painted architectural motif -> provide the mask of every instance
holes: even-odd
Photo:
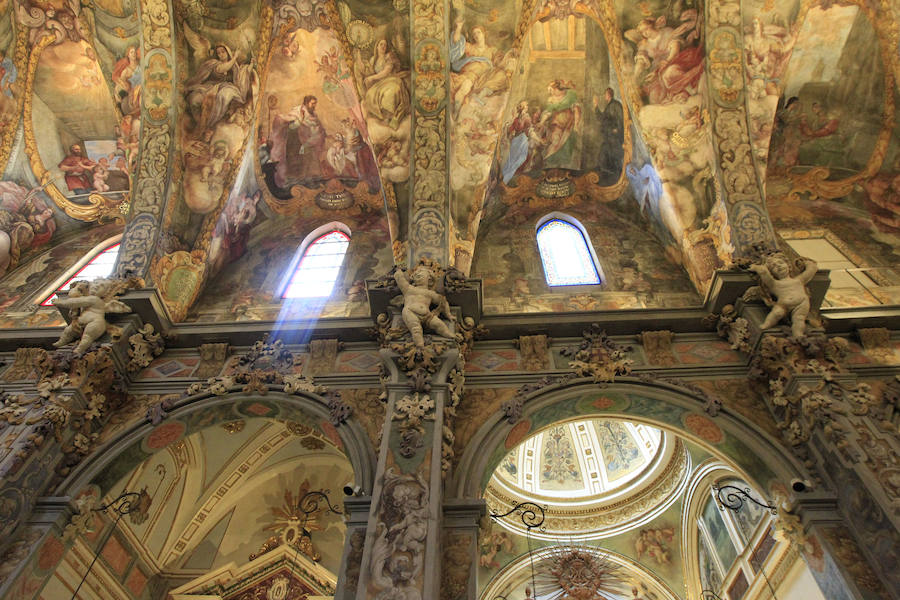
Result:
[[[132,600],[203,595],[231,599],[307,596],[362,599],[587,598],[611,593],[637,599],[767,596],[864,600],[898,595],[898,374],[896,254],[898,250],[897,12],[890,2],[721,0],[576,1],[284,0],[243,3],[189,0],[99,0],[92,2],[11,0],[0,8],[0,568],[0,595],[16,598],[66,597],[85,576],[85,592]],[[570,281],[551,277],[536,237],[546,223],[561,223],[585,241],[577,263],[595,277]],[[113,280],[74,283],[54,306],[38,306],[102,248],[121,243]],[[284,293],[313,285],[303,268],[336,274],[330,295]],[[716,489],[743,488],[776,512],[746,502],[732,512]],[[347,252],[316,258],[315,241],[337,235]],[[130,510],[120,519],[105,506],[127,491]],[[542,510],[514,511],[525,500]]]

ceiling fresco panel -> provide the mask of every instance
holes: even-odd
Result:
[[[451,111],[450,116],[450,182],[452,214],[451,264],[466,273],[470,270],[474,244],[498,142],[503,138],[500,122],[506,108],[517,69],[524,69],[521,59],[521,49],[528,36],[528,25],[537,3],[533,0],[507,0],[503,2],[451,2],[451,29],[449,42]]]
[[[360,125],[371,145],[383,183],[384,205],[387,215],[396,259],[402,261],[406,259],[403,249],[408,229],[410,160],[411,144],[411,64],[409,30],[409,0],[396,0],[381,2],[352,0],[335,2],[343,28],[343,34],[365,122]]]
[[[894,75],[897,69],[896,37],[897,25],[890,12],[872,4],[847,1],[809,7],[795,26],[797,33],[790,59],[779,87],[779,97],[769,149],[766,178],[767,202],[776,229],[786,239],[824,239],[847,258],[860,285],[853,289],[833,284],[825,301],[832,306],[852,306],[895,302],[900,278],[895,268],[900,247],[900,133],[896,117],[898,94]]]
[[[260,5],[256,2],[245,3],[217,2],[202,3],[185,1],[176,3],[176,31],[180,40],[179,67],[182,103],[179,126],[182,179],[181,197],[174,218],[169,214],[169,224],[180,236],[181,240],[188,248],[193,247],[205,216],[220,209],[237,169],[250,128],[259,91],[259,60],[268,42],[268,35],[259,36],[263,47],[257,45],[257,33],[260,26]]]
[[[139,110],[128,102],[140,99],[141,71],[136,66],[136,15],[117,16],[100,7],[85,8],[65,3],[38,6],[25,2],[4,3],[5,16],[0,21],[0,158],[4,163],[10,155],[0,187],[0,211],[3,221],[0,233],[0,276],[10,274],[3,303],[25,307],[40,300],[35,297],[98,243],[121,231],[130,196],[130,178],[139,130]],[[27,317],[31,323],[52,323],[59,318],[53,310],[52,315],[35,313]],[[13,144],[12,134],[20,121],[12,115],[21,108],[24,135]]]

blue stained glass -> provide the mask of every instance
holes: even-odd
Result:
[[[595,284],[601,284],[600,277],[591,255],[587,241],[581,231],[573,225],[560,219],[552,219],[541,225],[537,232],[537,242],[548,285],[553,286]]]
[[[283,298],[301,298],[324,297],[330,295],[340,271],[344,256],[349,245],[350,237],[337,229],[321,236],[312,242],[306,249],[282,295]]]

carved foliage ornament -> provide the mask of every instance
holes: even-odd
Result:
[[[852,463],[858,459],[848,440],[842,416],[873,414],[877,418],[885,399],[876,397],[868,384],[846,380],[840,376],[843,370],[842,361],[847,354],[848,344],[843,338],[828,338],[823,335],[811,336],[798,341],[767,335],[762,338],[758,352],[751,365],[751,376],[767,388],[766,392],[785,439],[801,458],[808,458],[808,450],[805,445],[815,431],[821,430],[826,438]],[[803,381],[789,391],[787,386],[799,376]]]
[[[633,360],[626,358],[627,354],[632,348],[628,346],[622,346],[612,341],[601,328],[595,323],[582,333],[583,338],[580,344],[562,349],[561,354],[572,358],[569,365],[579,377],[592,377],[595,382],[613,382],[616,376],[630,374]]]
[[[238,359],[234,372],[227,375],[210,378],[204,382],[195,382],[188,387],[185,393],[189,396],[199,394],[227,395],[240,386],[242,393],[265,395],[271,390],[280,388],[285,394],[315,394],[325,398],[330,412],[330,421],[336,426],[345,423],[352,413],[352,408],[340,399],[340,393],[315,383],[313,379],[302,374],[293,372],[298,359],[286,348],[281,340],[269,343],[266,336],[263,340],[257,341],[246,354]]]
[[[161,335],[155,332],[152,324],[146,322],[136,333],[129,336],[129,348],[128,353],[130,360],[127,366],[127,370],[133,373],[138,371],[149,365],[155,357],[160,355],[164,349],[165,345]]]

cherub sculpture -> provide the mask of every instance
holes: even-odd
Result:
[[[771,328],[790,312],[791,318],[791,331],[794,338],[804,337],[806,329],[806,320],[810,307],[810,300],[805,286],[813,278],[817,271],[817,262],[805,258],[805,269],[797,276],[790,276],[790,266],[785,256],[779,252],[768,256],[762,264],[750,264],[749,269],[758,274],[763,288],[774,298],[771,310],[761,326],[762,330]]]
[[[63,331],[61,337],[52,345],[58,348],[80,340],[74,349],[74,356],[82,356],[88,348],[107,331],[109,324],[104,316],[108,313],[127,313],[132,311],[130,307],[114,298],[119,287],[118,282],[101,279],[89,283],[81,281],[74,285],[67,298],[56,298],[53,303],[57,306],[76,310],[71,322]]]
[[[439,335],[452,339],[454,335],[449,326],[438,315],[443,314],[452,324],[455,320],[445,296],[434,290],[436,281],[434,273],[427,264],[420,264],[411,270],[412,283],[401,269],[397,269],[394,273],[394,278],[400,288],[403,298],[401,315],[404,323],[409,330],[416,348],[423,348],[425,343],[423,325]],[[437,306],[432,310],[432,304]]]

